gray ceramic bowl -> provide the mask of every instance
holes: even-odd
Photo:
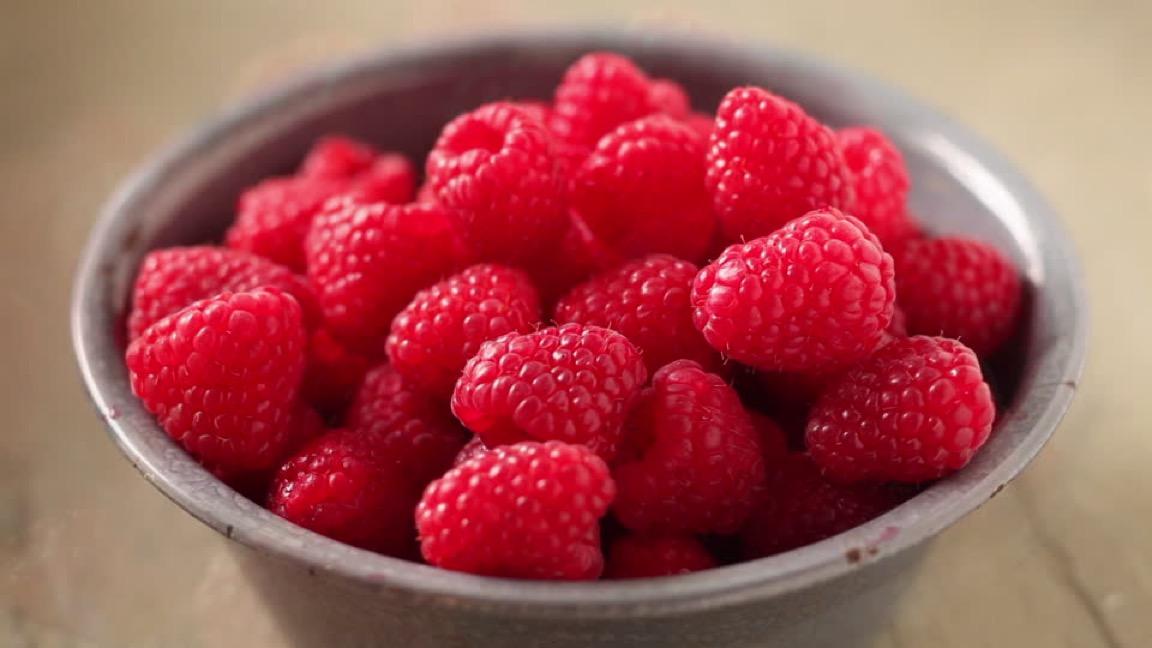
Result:
[[[989,499],[1024,468],[1052,433],[1073,395],[1084,353],[1085,307],[1071,247],[1050,208],[1022,176],[986,144],[935,111],[880,82],[789,52],[670,34],[562,33],[509,35],[396,50],[318,71],[270,95],[214,118],[128,179],[105,208],[78,269],[72,316],[75,348],[88,388],[114,439],[139,472],[174,502],[233,541],[240,560],[299,645],[460,646],[665,646],[856,645],[882,620],[927,540]],[[122,329],[132,277],[143,254],[156,247],[205,241],[221,235],[239,190],[264,177],[290,170],[315,137],[337,130],[421,157],[447,119],[484,101],[508,97],[546,97],[568,63],[592,49],[612,49],[631,55],[653,74],[678,79],[688,87],[697,106],[712,108],[727,89],[739,84],[762,84],[796,100],[833,125],[872,123],[889,133],[904,150],[913,178],[912,209],[936,232],[971,234],[993,242],[1015,259],[1030,284],[1030,312],[1018,352],[1019,382],[990,442],[969,467],[872,522],[836,537],[783,555],[680,577],[640,581],[564,584],[491,579],[444,571],[358,550],[305,531],[269,513],[216,481],[168,439],[130,393],[124,362]]]

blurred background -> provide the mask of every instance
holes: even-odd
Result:
[[[85,399],[69,348],[67,312],[71,274],[99,205],[122,177],[160,145],[223,106],[309,65],[358,52],[450,34],[544,25],[671,27],[793,47],[887,78],[971,126],[1020,164],[1062,214],[1080,248],[1094,313],[1090,357],[1080,393],[1060,432],[1024,477],[939,539],[889,627],[872,642],[876,648],[1013,646],[1139,648],[1152,644],[1152,367],[1152,126],[1152,1],[1134,0],[786,2],[777,1],[629,3],[618,0],[399,2],[383,0],[318,3],[259,0],[98,0],[90,2],[0,0],[0,358],[0,391],[6,423],[0,435],[0,645],[17,647],[280,646],[287,642],[239,573],[222,538],[169,503],[122,460]]]

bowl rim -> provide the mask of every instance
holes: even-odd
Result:
[[[1073,398],[1084,362],[1087,334],[1086,300],[1072,245],[1053,211],[1028,181],[989,145],[951,119],[880,80],[792,51],[673,31],[585,30],[536,29],[459,37],[388,48],[315,69],[203,122],[132,173],[106,202],[86,244],[74,281],[71,314],[72,342],[87,390],[114,441],[134,467],[169,499],[232,540],[306,568],[355,581],[380,592],[458,608],[536,616],[620,617],[653,616],[707,610],[802,589],[875,564],[925,542],[995,495],[1031,461],[1051,435]],[[1067,319],[1058,335],[1044,348],[1045,376],[1022,390],[1001,425],[1026,422],[1032,427],[1018,444],[991,457],[982,452],[968,469],[939,482],[902,505],[861,526],[834,537],[783,554],[682,576],[617,582],[571,583],[539,582],[475,576],[404,561],[354,548],[296,527],[221,485],[170,442],[160,451],[143,441],[149,435],[166,437],[131,394],[122,366],[122,353],[104,295],[108,290],[108,269],[133,223],[133,214],[142,199],[175,176],[201,150],[318,87],[388,67],[467,54],[477,48],[543,46],[558,43],[582,45],[589,49],[627,49],[639,46],[752,61],[765,58],[883,96],[884,100],[925,118],[949,144],[976,161],[1020,208],[1021,225],[1029,232],[1042,231],[1044,245],[1031,252],[1048,291],[1037,300],[1062,300]]]

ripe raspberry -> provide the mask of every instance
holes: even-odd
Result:
[[[427,175],[440,202],[458,211],[464,236],[479,259],[516,264],[540,254],[561,238],[567,223],[563,202],[562,176],[558,173],[552,136],[543,125],[523,109],[509,102],[499,102],[486,105],[456,118],[445,127],[427,159]]]
[[[362,202],[385,202],[393,204],[405,204],[413,200],[415,195],[415,171],[411,163],[404,155],[397,153],[388,153],[378,156],[370,166],[352,179],[346,193]]]
[[[289,422],[296,401],[304,366],[305,333],[298,303],[288,294],[272,289],[258,289],[246,292],[224,293],[195,303],[156,322],[130,344],[125,355],[133,390],[167,433],[195,457],[224,471],[258,470],[269,467],[282,458],[290,443]]]
[[[653,255],[629,263],[599,275],[575,288],[558,302],[555,311],[555,320],[560,323],[572,322],[609,328],[623,334],[641,350],[650,373],[674,360],[685,358],[694,360],[710,370],[721,369],[720,357],[708,344],[692,324],[692,309],[689,298],[693,280],[698,271],[695,265],[668,255]]]
[[[735,391],[720,377],[703,371],[697,363],[683,360],[671,363],[655,374],[651,387],[645,390],[628,423],[626,451],[614,473],[619,488],[614,512],[624,526],[637,531],[709,533],[733,533],[742,526],[766,477],[758,432]]]
[[[686,91],[680,84],[675,81],[667,79],[654,79],[649,84],[648,95],[649,103],[654,109],[675,119],[682,120],[688,117],[691,112],[690,100]]]
[[[611,579],[646,578],[684,574],[712,568],[717,564],[715,559],[698,539],[690,535],[658,535],[630,534],[617,539],[610,547],[605,577]]]
[[[302,394],[305,400],[330,417],[338,418],[351,402],[370,366],[368,359],[349,350],[333,338],[327,330],[319,329],[311,337],[309,341],[306,367],[302,387]]]
[[[451,416],[445,404],[416,389],[389,365],[381,365],[367,374],[347,415],[347,425],[349,429],[374,439],[374,446],[382,449],[400,468],[412,484],[422,487],[445,472],[468,439],[467,433]]]
[[[745,558],[751,559],[773,555],[826,539],[864,523],[897,505],[902,500],[897,491],[887,487],[869,484],[853,485],[838,485],[825,479],[816,465],[806,454],[792,454],[769,471],[768,483],[741,535]]]
[[[566,324],[526,334],[513,333],[485,343],[465,367],[452,398],[452,410],[462,423],[474,432],[490,447],[525,440],[557,440],[585,445],[609,461],[615,455],[624,419],[647,377],[640,353],[624,336],[602,327]]]
[[[832,132],[807,114],[796,104],[756,87],[742,87],[730,91],[719,106],[707,158],[707,182],[723,231],[730,241],[750,240],[770,233],[789,221],[812,210],[826,207],[845,208],[851,205],[851,189],[845,164]]]
[[[225,235],[226,246],[247,251],[267,258],[298,272],[305,271],[304,240],[315,217],[327,201],[345,190],[349,183],[342,179],[299,177],[285,177],[266,180],[245,191],[239,200],[236,220]]]
[[[489,448],[477,437],[473,436],[460,450],[453,461],[452,466],[455,467],[460,465],[489,451]]]
[[[898,304],[894,306],[892,319],[886,332],[893,337],[898,338],[908,337],[909,335],[907,324],[907,317],[902,308]]]
[[[916,228],[907,211],[907,196],[910,184],[904,161],[899,149],[880,131],[870,128],[857,127],[842,129],[835,134],[844,159],[854,197],[851,213],[867,226],[887,248],[914,234]]]
[[[981,356],[993,352],[1013,332],[1019,313],[1022,288],[1018,272],[1008,259],[993,247],[975,240],[959,238],[942,238],[909,241],[902,247],[897,259],[899,304],[906,313],[908,331],[913,334],[939,335],[959,339]]]
[[[657,106],[653,103],[650,82],[645,73],[626,57],[614,53],[594,52],[583,56],[569,67],[555,93],[553,109],[548,126],[563,141],[591,148],[605,134],[622,124],[657,112]],[[661,100],[662,89],[656,90],[657,100]]]
[[[268,502],[268,510],[298,525],[341,542],[386,554],[400,556],[413,556],[415,535],[413,514],[420,492],[405,480],[393,462],[365,436],[346,430],[337,430],[313,441],[281,467],[274,480]]]
[[[683,119],[683,122],[707,141],[710,138],[715,126],[715,119],[713,115],[707,113],[693,112]]]
[[[371,146],[345,136],[335,135],[319,139],[308,153],[300,167],[299,175],[304,177],[332,179],[349,179],[368,169],[375,161],[377,153]]]
[[[823,393],[811,412],[806,433],[809,452],[828,477],[845,482],[869,480],[918,482],[939,478],[965,466],[989,436],[996,413],[989,386],[984,382],[978,360],[971,350],[955,340],[918,336],[895,340],[844,374]]]
[[[448,212],[439,206],[412,204],[406,205],[362,204],[350,199],[331,204],[317,218],[307,240],[308,273],[331,332],[354,350],[367,354],[382,354],[385,337],[392,319],[410,301],[417,291],[447,276],[465,263],[465,250]]]
[[[527,442],[496,448],[450,470],[426,489],[415,514],[422,554],[429,563],[447,569],[500,577],[577,580],[598,578],[604,565],[600,547],[599,520],[606,512],[616,491],[605,462],[585,447],[552,441],[545,443]]]
[[[465,364],[479,349],[482,343],[512,332],[526,333],[534,329],[541,320],[539,297],[528,276],[523,271],[492,264],[479,264],[471,267],[418,293],[410,304],[394,318],[386,346],[389,359],[397,372],[429,392],[446,398],[450,396]]]
[[[265,503],[277,466],[255,470],[238,471],[220,467],[209,463],[203,463],[204,467],[220,480],[247,498],[262,505]],[[325,432],[325,425],[323,420],[314,408],[298,402],[293,410],[288,423],[287,438],[282,455],[287,457],[296,453],[308,443]]]
[[[716,261],[702,270],[695,280],[692,296],[695,324],[714,347],[737,360],[765,370],[822,372],[860,360],[876,348],[890,323],[895,295],[892,258],[882,250],[878,241],[857,219],[830,208],[809,213],[768,236],[727,248]]]
[[[197,301],[225,292],[239,292],[263,286],[277,288],[294,296],[303,308],[306,321],[316,321],[319,317],[318,308],[313,295],[304,278],[266,259],[241,251],[209,246],[193,246],[168,248],[151,252],[144,259],[136,277],[133,294],[133,307],[128,320],[129,339],[134,339],[155,322]]]
[[[757,431],[765,466],[771,471],[789,452],[789,440],[784,430],[770,416],[754,411],[747,411]]]
[[[595,274],[620,263],[619,255],[610,250],[590,232],[586,224],[578,215],[570,214],[569,223],[554,256],[534,260],[526,268],[539,292],[544,312],[550,312],[558,299],[569,292],[573,287]]]
[[[715,227],[709,196],[704,185],[704,161],[705,141],[689,127],[665,115],[655,115],[623,124],[604,136],[575,173],[570,194],[571,205],[600,240],[626,257],[663,252],[694,261],[703,260]]]

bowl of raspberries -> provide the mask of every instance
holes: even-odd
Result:
[[[231,539],[243,566],[302,645],[518,646],[631,646],[856,645],[883,616],[930,538],[992,496],[1021,471],[1054,430],[1075,389],[1084,346],[1083,302],[1069,243],[1043,199],[989,147],[947,119],[879,82],[792,53],[670,35],[552,33],[503,36],[388,52],[318,72],[215,119],[133,176],[109,203],[79,269],[74,307],[76,353],[98,409],[131,462],[169,498]]]

